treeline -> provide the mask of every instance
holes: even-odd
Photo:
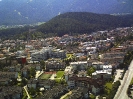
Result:
[[[118,89],[121,84],[120,81],[116,81],[116,83],[115,81],[112,87],[111,93],[107,96],[107,99],[114,99],[114,97]]]
[[[6,39],[14,37],[16,35],[18,35],[25,32],[28,32],[30,27],[29,26],[25,26],[25,27],[11,28],[4,29],[0,30],[0,36],[3,40],[5,38]]]
[[[55,17],[49,21],[45,24],[41,25],[38,29],[38,31],[40,31],[44,33],[56,33],[60,36],[65,34],[68,33],[66,34],[79,33],[89,33],[100,30],[112,29],[118,27],[124,27],[131,26],[133,23],[133,18],[132,20],[133,15],[118,16],[114,16],[105,14],[97,14],[85,12],[71,12],[63,14],[62,14],[58,16]]]

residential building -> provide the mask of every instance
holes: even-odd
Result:
[[[55,81],[53,80],[43,80],[39,79],[38,81],[38,85],[37,86],[41,88],[47,89],[51,89],[55,84]]]
[[[67,99],[88,99],[89,97],[89,93],[88,88],[77,87],[79,88],[75,89],[72,90],[70,96],[69,94]]]
[[[51,70],[49,69],[58,70],[63,69],[64,70],[66,66],[64,62],[60,59],[57,59],[54,58],[50,59],[45,62],[45,64],[46,68],[45,66],[46,70]]]
[[[101,79],[108,80],[112,78],[112,65],[100,65],[99,68],[97,67],[95,72],[93,73],[92,74],[92,78],[100,78]]]
[[[80,61],[76,62],[72,62],[71,61],[70,66],[72,66],[74,70],[87,70],[88,66],[88,65],[87,61]]]
[[[95,94],[97,94],[103,89],[104,81],[104,80],[99,79],[95,79],[87,77],[79,77],[76,75],[71,75],[73,76],[69,77],[68,82],[67,80],[68,88],[72,88],[72,89],[76,87],[81,87],[88,88],[89,91]]]
[[[59,58],[64,59],[66,56],[66,52],[64,50],[56,49],[52,47],[45,47],[39,51],[32,53],[31,54],[31,59],[32,61],[36,61],[45,60],[51,58]]]
[[[37,87],[37,83],[39,82],[35,79],[32,79],[28,80],[27,88],[28,86],[28,88],[32,88],[36,89]]]
[[[13,79],[17,79],[18,75],[18,72],[1,72],[0,70],[0,78],[6,78]]]
[[[21,87],[15,86],[10,86],[6,87],[2,86],[4,87],[0,87],[0,99],[22,99],[22,97],[23,91]]]

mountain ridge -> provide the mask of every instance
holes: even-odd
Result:
[[[88,33],[96,31],[110,29],[119,27],[123,27],[132,26],[133,24],[133,18],[132,20],[133,15],[116,16],[105,14],[98,14],[86,12],[67,12],[69,13],[65,13],[57,16],[53,18],[46,23],[40,26],[39,25],[38,31],[40,31],[44,33],[58,33],[60,35],[67,33],[72,33],[70,32],[77,33]]]
[[[105,0],[81,0],[83,1],[79,0],[1,0],[0,3],[1,8],[0,11],[1,14],[0,19],[0,25],[13,25],[28,24],[40,22],[47,22],[47,21],[61,13],[72,12],[90,12],[103,14],[104,13],[108,14],[119,13],[133,13],[133,1],[129,0],[109,0],[111,1]]]

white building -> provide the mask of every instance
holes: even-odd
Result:
[[[51,53],[52,47],[45,47],[39,51],[32,53],[31,54],[31,60],[34,61],[46,60],[47,59],[49,54]]]
[[[41,50],[33,53],[31,53],[31,59],[32,61],[36,61],[45,60],[49,58],[65,58],[66,56],[66,52],[64,50],[56,49],[52,47],[45,47]]]
[[[96,78],[107,79],[111,79],[112,75],[112,66],[110,65],[101,65],[100,68],[100,70],[96,70],[93,74],[92,72],[92,78]]]

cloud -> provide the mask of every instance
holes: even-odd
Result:
[[[18,15],[21,15],[20,11],[19,13],[18,11]]]

